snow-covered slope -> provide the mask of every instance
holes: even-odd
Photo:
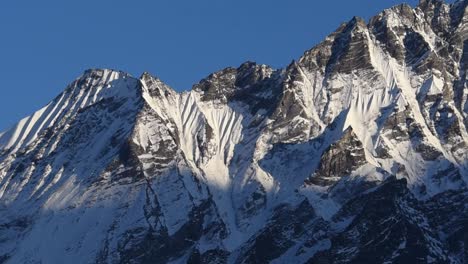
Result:
[[[214,73],[202,80],[189,91],[178,93],[148,72],[137,78],[112,70],[88,70],[48,105],[0,135],[0,263],[465,263],[468,259],[466,235],[468,214],[466,209],[468,174],[468,90],[467,73],[468,55],[467,0],[446,4],[438,0],[422,0],[416,8],[403,4],[383,11],[367,23],[359,18],[353,18],[284,69],[277,70],[250,62]]]

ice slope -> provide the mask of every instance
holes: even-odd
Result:
[[[153,110],[166,122],[168,128],[181,140],[179,144],[180,150],[188,164],[194,171],[200,174],[202,179],[209,189],[213,200],[217,206],[221,218],[228,228],[230,235],[224,242],[227,248],[235,249],[250,236],[241,233],[237,224],[236,209],[232,200],[239,194],[234,192],[234,185],[231,164],[235,154],[235,149],[244,136],[244,126],[248,125],[252,115],[241,105],[233,106],[202,100],[202,93],[194,91],[177,94],[158,80],[146,74],[143,78],[144,97]],[[170,92],[160,94],[155,98],[150,95],[161,88]]]

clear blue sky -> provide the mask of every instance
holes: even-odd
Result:
[[[247,59],[281,68],[319,42],[342,22],[347,21],[355,15],[368,19],[383,9],[404,2],[396,0],[288,0],[146,0],[125,1],[119,0],[108,0],[54,1],[48,0],[34,1],[17,0],[3,2],[0,8],[0,131],[5,129],[44,105],[58,94],[87,68],[110,68],[126,71],[137,77],[146,70],[157,76],[177,90],[187,90],[195,83],[210,73],[228,66],[238,66]],[[407,0],[413,7],[418,0]]]

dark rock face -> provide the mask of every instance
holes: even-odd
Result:
[[[348,175],[355,170],[366,163],[365,155],[362,144],[354,133],[350,126],[344,133],[342,138],[330,146],[321,157],[320,164],[318,169],[313,176],[306,180],[306,184],[313,184],[321,186],[330,186],[339,181],[341,177]]]
[[[414,62],[426,54],[430,49],[428,43],[426,43],[424,39],[421,35],[416,32],[409,32],[405,37],[403,43],[404,41],[404,47],[406,52],[405,57],[405,62],[408,64],[414,64]]]
[[[331,57],[327,67],[326,72],[345,73],[349,73],[355,70],[371,69],[371,64],[368,41],[365,32],[367,28],[364,20],[355,16],[346,26],[334,42],[332,48],[332,57]]]
[[[229,252],[223,250],[217,249],[213,250],[209,250],[205,252],[202,255],[199,251],[195,251],[192,253],[187,261],[187,264],[192,264],[207,263],[211,264],[222,263],[227,263],[229,254]]]
[[[306,69],[310,71],[320,70],[325,68],[329,62],[332,55],[332,48],[333,44],[343,31],[346,27],[347,23],[343,23],[338,29],[327,37],[328,38],[315,47],[305,52],[299,61],[299,64]]]
[[[276,209],[272,217],[264,228],[250,240],[246,244],[246,245],[241,251],[241,255],[236,261],[236,263],[267,263],[279,257],[301,240],[305,238],[311,243],[311,241],[317,242],[324,238],[324,230],[328,226],[316,216],[313,209],[308,202],[304,201],[295,208],[291,208],[288,206],[281,206]],[[322,236],[318,233],[321,232]]]
[[[459,79],[455,81],[454,86],[454,101],[458,109],[463,112],[467,112],[468,108],[468,101],[463,99],[466,94],[466,91],[468,87],[468,80],[467,76],[468,70],[468,40],[463,41],[463,52],[461,57],[460,64]],[[465,114],[463,118],[465,127],[468,125],[468,119]]]
[[[292,82],[302,80],[298,68],[292,66],[288,68],[288,72],[295,77],[288,80],[283,84],[285,88],[278,106],[271,116],[274,121],[271,130],[275,131],[282,130],[285,131],[275,136],[274,141],[278,142],[287,141],[296,141],[305,140],[308,136],[311,125],[308,121],[308,116],[306,109],[305,102],[301,100],[301,98],[297,96],[297,91],[289,88]],[[296,117],[298,119],[292,127],[290,125]]]
[[[421,127],[415,122],[414,117],[407,109],[402,110],[398,109],[394,109],[388,117],[384,123],[383,129],[383,133],[393,140],[398,141],[404,139],[408,139],[415,151],[421,155],[425,160],[434,160],[438,158],[441,154],[435,147],[431,145],[427,142],[427,138],[422,131]]]
[[[259,65],[253,62],[246,62],[238,68],[227,68],[212,74],[195,85],[192,89],[202,93],[202,100],[207,101],[219,101],[223,103],[234,102],[241,102],[249,106],[253,114],[262,109],[269,111],[275,106],[275,101],[280,90],[279,81],[279,72],[265,65]]]
[[[371,67],[370,56],[368,48],[367,38],[365,33],[366,25],[364,19],[357,17],[355,17],[347,23],[342,25],[323,42],[316,47],[306,52],[299,62],[301,65],[310,70],[315,70],[324,69],[325,72],[329,74],[334,73],[349,73],[354,70],[370,69]]]
[[[371,31],[375,36],[377,40],[381,42],[385,49],[391,56],[399,61],[403,61],[405,57],[405,51],[401,44],[399,40],[399,35],[404,34],[406,29],[398,27],[394,28],[393,25],[389,25],[388,17],[394,12],[398,13],[402,17],[406,20],[414,20],[415,15],[413,10],[410,6],[406,5],[399,5],[401,6],[394,7],[389,10],[385,10],[379,15],[372,18],[369,25]]]
[[[375,191],[352,200],[346,204],[334,218],[336,222],[351,220],[350,224],[340,233],[332,239],[332,247],[328,250],[317,253],[308,263],[427,263],[431,261],[438,263],[451,263],[441,243],[437,241],[436,235],[431,232],[430,226],[428,226],[423,212],[424,208],[420,207],[418,202],[407,189],[405,180],[391,180]]]
[[[459,190],[446,192],[438,195],[432,198],[426,202],[427,212],[428,218],[431,225],[437,227],[437,231],[442,234],[443,234],[442,241],[446,246],[451,255],[457,256],[461,263],[465,263],[468,259],[468,252],[467,243],[468,239],[467,226],[467,222],[466,218],[468,214],[468,210],[466,207],[468,200],[466,190],[462,188]]]
[[[151,228],[147,230],[141,229],[129,230],[119,244],[118,250],[120,255],[120,263],[165,263],[172,259],[182,256],[200,239],[205,235],[216,236],[216,239],[223,239],[226,232],[222,223],[210,222],[212,223],[205,223],[204,217],[213,213],[214,208],[210,201],[206,201],[189,213],[189,221],[180,228],[176,233],[169,235],[167,230],[163,228],[159,230],[155,230]],[[163,215],[157,210],[161,208],[156,207],[153,212],[149,212],[146,216],[149,221],[154,215],[158,219]],[[210,258],[210,253],[201,256],[203,258]],[[154,226],[158,226],[158,223],[154,223]],[[216,251],[211,253],[213,255]]]

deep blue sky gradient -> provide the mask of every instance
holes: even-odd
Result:
[[[248,60],[271,65],[279,69],[301,56],[304,51],[312,47],[337,28],[341,22],[348,21],[355,15],[368,19],[383,9],[402,2],[402,0],[288,0],[146,0],[125,1],[121,0],[109,0],[53,1],[49,0],[33,1],[16,0],[3,2],[0,9],[0,131],[5,129],[46,104],[87,68],[109,68],[123,70],[137,77],[146,70],[157,76],[177,90],[186,90],[208,74],[228,66],[237,66]],[[414,6],[418,0],[405,1]]]

